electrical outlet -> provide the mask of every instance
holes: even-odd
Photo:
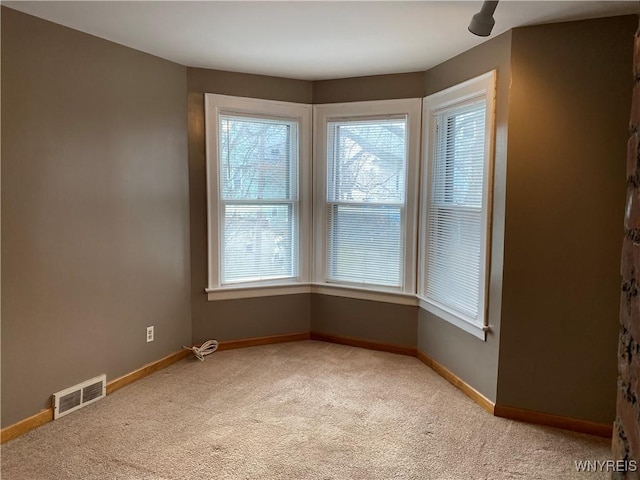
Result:
[[[154,326],[148,326],[146,330],[146,339],[147,343],[150,342],[154,341]]]

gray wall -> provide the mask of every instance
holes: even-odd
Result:
[[[2,426],[7,426],[50,406],[51,393],[106,372],[109,381],[177,350],[192,339],[189,294],[189,239],[186,110],[186,71],[184,67],[2,7],[2,287]],[[155,342],[144,341],[147,325],[155,325]]]
[[[507,127],[509,103],[511,32],[507,32],[476,47],[426,72],[426,95],[434,93],[497,68],[496,130],[493,195],[492,232],[488,305],[488,322],[491,328],[484,342],[430,313],[420,308],[418,322],[418,349],[440,363],[492,401],[496,399],[497,377],[501,323],[501,301],[505,198],[507,155]]]
[[[204,92],[303,103],[311,103],[313,83],[306,81],[192,68],[187,68],[189,94],[188,101],[189,171],[191,233],[191,288],[193,343],[200,343],[209,339],[234,340],[306,332],[310,331],[310,295],[306,294],[218,301],[208,301],[205,291],[207,284],[207,227]]]
[[[513,31],[511,103],[509,113],[509,132],[503,304],[497,400],[501,404],[606,423],[612,422],[615,414],[617,339],[619,324],[620,275],[619,271],[626,186],[625,163],[629,113],[633,83],[631,73],[633,35],[637,26],[637,16],[621,17],[517,29]]]

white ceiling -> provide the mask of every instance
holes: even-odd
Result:
[[[3,5],[188,66],[313,80],[426,70],[486,40],[468,33],[467,27],[473,14],[479,11],[482,1],[248,1],[2,1]],[[640,1],[503,1],[498,4],[495,16],[496,23],[492,37],[514,27],[544,23],[636,13],[640,12]]]

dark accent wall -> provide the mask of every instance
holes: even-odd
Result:
[[[490,278],[488,292],[488,322],[491,328],[485,342],[421,308],[418,321],[418,349],[440,363],[492,401],[496,400],[496,390],[501,322],[502,252],[504,240],[504,223],[507,153],[507,127],[509,103],[511,41],[511,32],[507,32],[443,63],[426,72],[426,95],[432,94],[492,70],[497,69],[496,124],[492,220],[492,237],[490,253]]]
[[[173,352],[191,341],[191,311],[189,293],[189,229],[186,112],[186,69],[182,66],[2,7],[2,86],[2,299],[2,426],[8,426],[49,406],[52,393],[105,372],[110,381]],[[155,342],[146,343],[146,326],[155,325]]]
[[[208,301],[205,291],[207,284],[207,210],[204,93],[212,93],[310,104],[312,95],[312,83],[307,81],[192,68],[187,68],[188,100],[189,174],[191,243],[191,290],[193,343],[201,343],[209,339],[232,340],[305,332],[310,331],[310,295],[306,294],[226,300]]]
[[[626,189],[625,163],[629,113],[633,83],[630,73],[634,32],[637,26],[636,15],[514,29],[512,44],[512,82],[510,103],[502,314],[497,400],[500,404],[609,424],[615,416],[616,375],[616,345],[619,323],[620,287],[620,257]]]

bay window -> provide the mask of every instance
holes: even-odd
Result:
[[[317,105],[308,105],[205,94],[206,124],[209,273],[207,292],[210,300],[311,292],[419,306],[483,340],[488,329],[486,316],[489,261],[495,85],[495,71],[422,99],[406,99]]]

